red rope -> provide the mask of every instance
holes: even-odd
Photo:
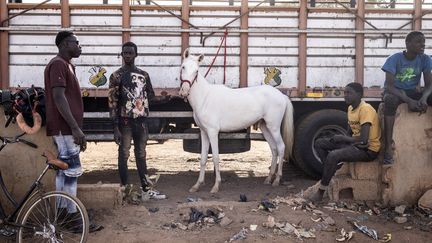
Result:
[[[224,79],[223,83],[225,84],[226,74],[225,76],[226,62],[226,48],[227,46],[226,41],[228,33],[228,30],[226,29],[220,45],[219,46],[215,56],[206,73],[204,77],[208,77],[207,76],[210,70],[214,64],[216,59],[219,54],[221,48],[223,44],[225,44],[224,59]]]

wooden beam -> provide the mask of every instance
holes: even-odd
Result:
[[[356,34],[355,45],[355,80],[357,83],[364,84],[364,34],[358,33],[360,34]],[[365,0],[358,0],[357,3],[356,29],[357,30],[364,30],[365,24],[363,20],[361,20],[365,18]]]
[[[71,24],[70,23],[70,13],[69,0],[61,0],[61,27],[64,28],[69,28]]]
[[[247,83],[248,77],[248,33],[241,33],[240,36],[240,76],[239,87],[247,87],[248,85],[248,81]],[[243,29],[247,30],[248,28],[248,18],[249,20],[248,14],[243,15],[240,20],[241,21],[240,28]],[[241,3],[241,9],[240,14],[246,13],[249,9],[247,0],[242,0]]]
[[[1,89],[5,89],[9,88],[9,34],[7,30],[3,30],[5,31],[0,31],[0,87]],[[0,22],[2,22],[8,18],[8,7],[6,3],[6,0],[0,0]],[[9,23],[5,21],[2,27],[6,27],[10,24]]]
[[[298,41],[298,82],[299,96],[302,97],[306,96],[305,90],[306,92],[307,70],[307,34],[305,33],[300,33]],[[300,1],[299,18],[299,30],[307,30],[307,12],[308,10],[307,5],[307,1]]]
[[[188,22],[189,22],[190,11],[189,4],[189,0],[182,0],[182,4],[181,13],[182,19]],[[189,47],[189,38],[190,34],[186,32],[182,32],[181,37],[181,56],[185,50]],[[188,24],[187,23],[182,21],[182,25],[181,28],[184,29],[188,29],[190,28]]]
[[[422,29],[422,18],[418,16],[422,16],[422,0],[415,0],[414,5],[414,14],[413,19],[414,17],[413,25],[413,29],[419,31]]]
[[[123,0],[122,9],[122,27],[125,28],[130,28],[130,6],[129,0]],[[130,31],[123,31],[122,34],[122,43],[124,43],[130,41]]]

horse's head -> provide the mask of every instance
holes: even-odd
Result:
[[[204,55],[202,54],[198,56],[192,55],[191,56],[188,49],[186,49],[183,54],[183,62],[181,66],[180,75],[180,79],[181,81],[179,95],[184,98],[186,98],[189,94],[191,88],[194,83],[197,80],[198,74],[199,63],[204,59]]]

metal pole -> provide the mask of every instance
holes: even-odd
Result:
[[[307,71],[306,73],[307,63],[307,34],[305,33],[300,33],[298,43],[299,41],[298,52],[299,57],[298,62],[298,86],[299,94],[297,94],[301,97],[304,97],[306,95],[305,90],[306,92]],[[307,28],[307,2],[305,1],[300,1],[299,18],[299,30],[306,30]]]
[[[3,89],[9,88],[9,32],[5,30],[6,31],[0,31],[0,87]],[[0,0],[0,20],[2,24],[1,26],[3,27],[7,27],[9,22],[5,21],[8,17],[8,8],[6,2],[6,0]]]
[[[356,33],[355,44],[355,49],[356,53],[355,58],[355,79],[357,83],[364,84],[364,34],[360,33],[358,33],[357,35]],[[364,30],[365,24],[363,20],[365,17],[365,0],[358,0],[357,6],[356,25],[356,30]]]
[[[130,28],[130,5],[129,0],[123,0],[122,5],[122,27],[125,28]],[[130,41],[130,31],[123,31],[122,34],[122,39],[123,43]]]
[[[182,25],[181,28],[184,29],[189,29],[189,25],[190,27],[189,23],[188,25],[190,12],[189,4],[189,0],[182,0],[182,4],[181,13],[182,19],[186,21],[182,21]],[[189,46],[189,40],[190,34],[187,32],[182,32],[181,35],[182,39],[181,46],[181,55]]]
[[[61,0],[61,24],[62,28],[66,28],[70,27],[70,15],[69,0]]]
[[[240,76],[239,87],[247,87],[248,85],[247,81],[248,75],[248,33],[241,33],[240,36]],[[243,29],[247,30],[248,28],[248,19],[249,19],[247,14],[245,14],[240,19],[241,23],[240,28]],[[248,1],[246,0],[242,0],[241,3],[241,15],[244,13],[248,12]]]
[[[422,16],[422,0],[415,0],[414,5],[414,14],[413,29],[418,31],[421,30],[422,26],[422,18],[418,16]]]

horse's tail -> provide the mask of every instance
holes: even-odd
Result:
[[[287,96],[287,104],[282,123],[282,135],[285,145],[285,153],[284,158],[287,162],[288,161],[292,154],[293,145],[294,143],[294,120],[293,115],[294,117],[294,111],[293,106],[289,98]]]

